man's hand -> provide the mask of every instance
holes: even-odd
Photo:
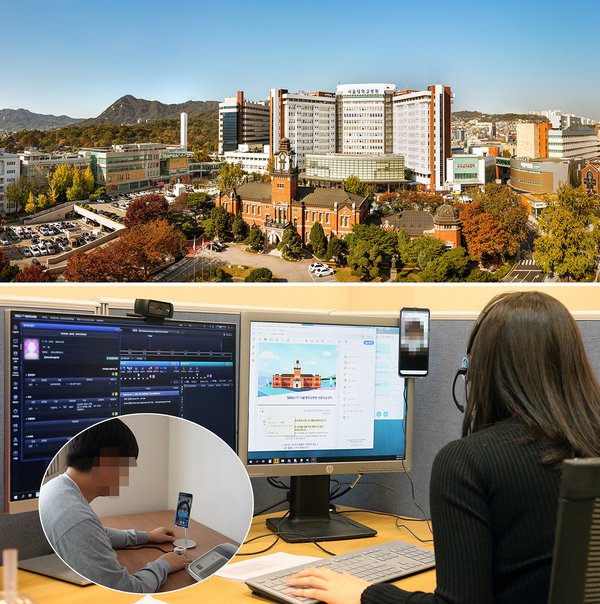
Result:
[[[152,543],[173,542],[175,538],[175,534],[174,531],[165,527],[159,527],[155,529],[147,532],[148,538],[148,542]]]
[[[162,555],[159,559],[162,559],[166,561],[170,567],[170,573],[178,571],[183,569],[193,560],[186,554],[178,554],[174,552],[170,552]]]
[[[368,582],[345,573],[340,574],[325,568],[309,568],[299,572],[288,580],[288,585],[297,588],[290,595],[316,599],[327,604],[360,604],[362,593],[369,584]]]

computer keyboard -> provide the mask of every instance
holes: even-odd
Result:
[[[391,581],[412,574],[433,568],[435,564],[434,553],[421,547],[407,544],[401,541],[391,541],[329,558],[301,565],[281,571],[270,573],[249,579],[246,583],[252,591],[264,597],[288,604],[310,604],[318,601],[308,598],[291,596],[290,592],[295,589],[287,585],[288,578],[305,568],[317,567],[330,569],[337,572],[346,572],[364,579],[372,583],[377,583]]]

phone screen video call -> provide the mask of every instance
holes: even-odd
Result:
[[[428,372],[429,348],[429,309],[407,308],[403,308],[400,313],[400,341],[399,364],[399,375],[404,376],[425,376]]]
[[[190,517],[193,495],[189,493],[180,492],[178,498],[174,523],[178,527],[188,528]]]

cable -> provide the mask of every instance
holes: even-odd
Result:
[[[422,514],[427,523],[430,532],[433,534],[433,531],[429,520],[426,514],[420,505],[416,502],[415,495],[415,490],[414,483],[411,476],[409,472],[406,471],[404,464],[404,460],[400,460],[405,473],[408,478],[410,482],[411,488],[411,496],[413,504],[417,507]]]
[[[242,545],[246,545],[256,540],[267,537],[276,537],[275,541],[267,547],[262,550],[248,553],[241,553],[239,552],[235,555],[244,556],[257,555],[265,552],[269,550],[277,544],[283,535],[289,535],[300,536],[307,540],[307,542],[311,543],[330,556],[335,556],[336,554],[328,550],[322,546],[315,540],[307,536],[305,533],[292,531],[276,531],[278,532],[265,533],[252,538],[245,541]]]
[[[253,517],[259,516],[275,507],[276,507],[282,504],[287,503],[287,499],[284,499],[260,511],[253,514]]]

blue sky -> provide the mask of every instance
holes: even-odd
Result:
[[[373,2],[353,0],[305,0],[291,3],[279,0],[210,0],[104,0],[98,3],[81,0],[31,0],[25,4],[0,0],[3,20],[2,35],[3,55],[15,60],[16,69],[5,70],[0,88],[0,108],[24,108],[40,113],[66,114],[75,117],[94,117],[124,93],[169,103],[189,100],[220,100],[241,88],[250,99],[267,98],[269,88],[283,87],[292,90],[334,90],[337,83],[393,82],[400,88],[419,88],[435,82],[451,85],[456,95],[454,110],[475,109],[491,113],[553,108],[600,120],[600,79],[597,74],[600,40],[597,28],[597,2],[584,0],[572,5],[556,0],[508,0],[495,2],[388,0]]]

